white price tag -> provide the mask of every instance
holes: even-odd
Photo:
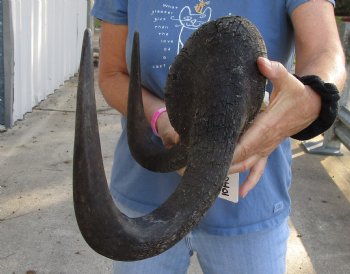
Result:
[[[239,173],[234,173],[236,174],[232,174],[228,175],[225,181],[221,190],[221,192],[218,197],[229,201],[234,203],[238,203],[239,199]]]

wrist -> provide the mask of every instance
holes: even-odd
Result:
[[[312,123],[314,121],[319,117],[320,113],[322,104],[322,100],[320,95],[308,85],[305,85],[305,93],[306,91],[305,102],[306,106],[304,107],[306,108],[310,118],[309,118]]]
[[[166,113],[166,107],[162,107],[158,109],[153,113],[151,120],[151,127],[154,134],[159,137],[158,129],[157,124],[158,121],[161,116],[163,116],[164,113]]]
[[[156,123],[155,127],[160,137],[169,127],[170,123],[167,111],[166,111],[159,115],[159,116]]]
[[[319,99],[315,99],[321,101],[320,108],[318,115],[314,121],[307,127],[301,131],[291,137],[298,140],[305,140],[310,139],[324,132],[331,127],[335,120],[338,112],[338,101],[340,98],[339,92],[337,88],[334,84],[328,83],[323,82],[319,77],[314,75],[300,77],[293,75],[306,86],[309,86],[314,92],[314,93],[309,93],[309,96],[315,96],[316,92],[319,96]],[[320,106],[316,105],[316,110]]]

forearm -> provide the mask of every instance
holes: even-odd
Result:
[[[319,0],[308,2],[300,6],[292,15],[292,20],[295,31],[296,51],[296,74],[300,76],[309,75],[317,75],[326,82],[334,83],[340,91],[343,89],[346,77],[345,68],[345,58],[340,40],[334,15],[333,7],[329,2]]]
[[[127,116],[128,89],[129,89],[129,77],[127,69],[125,53],[126,41],[129,27],[121,25],[116,25],[106,22],[102,22],[100,41],[100,56],[99,79],[99,85],[103,95],[108,104],[117,110],[123,115]],[[143,88],[142,90],[143,100],[146,118],[150,121],[152,116],[155,111],[164,105],[164,101],[150,93],[150,92]]]
[[[313,75],[317,75],[325,82],[332,83],[336,85],[339,91],[343,89],[346,77],[345,68],[345,59],[337,30],[336,22],[333,13],[333,8],[331,4],[326,1],[319,0],[317,1],[310,1],[296,9],[292,16],[292,20],[295,31],[296,51],[296,63],[295,72],[297,76]],[[319,95],[306,85],[305,93],[304,105],[305,112],[309,114],[311,119],[314,120],[318,117],[321,107],[321,101]]]
[[[333,49],[327,49],[318,53],[311,54],[309,58],[299,56],[297,60],[296,65],[295,73],[299,76],[312,75],[317,75],[325,82],[334,83],[338,88],[340,92],[344,87],[346,77],[345,64],[345,58],[341,48]]]
[[[119,111],[122,115],[127,116],[128,88],[129,90],[129,76],[125,73],[119,72],[106,76],[100,76],[100,87],[103,95],[106,101],[110,106]],[[151,94],[149,91],[142,87],[142,94],[145,114],[148,121],[150,121],[154,112],[158,109],[164,106],[164,101],[157,97]]]
[[[314,75],[318,76],[325,82],[332,83],[336,85],[339,91],[342,91],[345,81],[346,76],[345,69],[345,63],[343,54],[341,49],[332,49],[331,48],[318,52],[314,52],[304,56],[301,52],[297,58],[295,73],[299,76]],[[305,112],[308,112],[312,121],[318,118],[321,108],[321,99],[318,93],[314,91],[310,86],[306,86],[305,93],[304,106]]]

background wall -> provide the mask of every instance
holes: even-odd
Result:
[[[14,76],[13,109],[13,121],[23,118],[24,113],[31,111],[33,106],[44,99],[78,71],[83,33],[86,27],[87,21],[87,0],[10,0],[12,8],[12,16],[14,43]]]

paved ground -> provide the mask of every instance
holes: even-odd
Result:
[[[72,197],[72,164],[75,106],[77,79],[73,78],[26,116],[24,120],[17,122],[13,128],[0,134],[0,273],[8,274],[17,273],[82,273],[87,274],[110,273],[111,265],[110,261],[93,252],[86,244],[78,231],[73,210]],[[350,274],[350,153],[343,149],[345,155],[341,157],[320,156],[305,154],[297,143],[293,143],[293,164],[294,183],[291,192],[293,199],[293,211],[290,222],[291,234],[288,250],[288,273]],[[109,177],[114,146],[120,132],[119,114],[107,106],[97,90],[98,115],[103,153],[107,176]],[[188,274],[202,274],[195,257]]]

